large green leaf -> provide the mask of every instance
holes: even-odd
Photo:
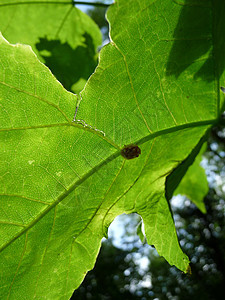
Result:
[[[211,1],[203,0],[188,1],[154,0],[145,1],[119,0],[109,10],[108,17],[110,22],[112,42],[101,51],[99,66],[78,98],[78,105],[76,109],[76,96],[66,91],[34,54],[29,47],[20,45],[13,46],[1,38],[0,55],[1,146],[0,151],[1,166],[0,205],[1,288],[0,293],[2,299],[68,299],[74,290],[80,283],[88,270],[93,267],[103,235],[107,235],[107,227],[118,214],[136,212],[143,217],[148,244],[154,244],[159,254],[185,272],[188,268],[188,260],[179,247],[173,221],[165,195],[165,181],[168,175],[187,158],[210,126],[218,120],[220,112],[219,76],[223,77],[222,56],[217,55],[217,45],[223,46],[215,37],[216,26],[223,26],[222,21],[214,24],[216,13],[224,10],[225,4],[215,1],[217,6],[212,7]],[[138,158],[127,160],[121,154],[121,148],[128,144],[138,144],[142,153]],[[200,77],[199,73],[207,65],[207,71]],[[72,122],[75,110],[77,112],[76,121]]]
[[[28,0],[24,1],[12,0],[4,0],[0,2],[0,30],[6,39],[13,44],[18,42],[30,45],[41,60],[50,68],[53,73],[66,89],[78,92],[83,88],[86,81],[95,68],[97,61],[96,51],[98,46],[101,45],[101,32],[95,23],[85,14],[73,6],[73,1],[64,0],[48,1],[43,0],[39,1]]]

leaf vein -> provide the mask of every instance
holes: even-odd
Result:
[[[124,54],[122,52],[114,42],[111,42],[122,56],[125,64],[126,70],[129,80],[129,81],[133,95],[134,99],[138,109],[145,124],[149,132],[152,133],[152,131],[149,126],[146,120],[142,111],[138,102],[136,94],[134,88],[132,78],[130,73],[129,70],[126,58]]]
[[[1,84],[7,87],[15,90],[19,92],[23,93],[27,95],[35,98],[53,107],[59,111],[61,113],[68,123],[72,122],[70,120],[62,110],[55,104],[51,102],[50,102],[47,100],[38,96],[16,87],[11,85],[4,82],[0,82],[0,84]]]

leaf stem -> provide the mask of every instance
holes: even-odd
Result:
[[[104,7],[109,7],[110,5],[111,4],[107,4],[99,2],[88,2],[72,0],[64,1],[50,1],[52,2],[46,1],[38,1],[33,0],[35,1],[20,1],[12,3],[8,3],[0,4],[0,7],[5,6],[21,5],[40,4],[57,4],[66,5],[70,4],[75,5],[85,5],[89,6]]]

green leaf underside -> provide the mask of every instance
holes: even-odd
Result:
[[[0,30],[5,38],[12,44],[21,43],[30,45],[40,60],[46,64],[57,78],[67,90],[71,90],[78,93],[83,87],[91,73],[93,73],[97,63],[96,50],[101,43],[101,32],[95,23],[84,13],[73,6],[72,1],[38,1],[29,0],[27,1],[13,1],[1,1],[0,6]]]
[[[201,166],[200,164],[202,160],[202,156],[203,154],[206,150],[206,144],[204,144],[201,150],[197,156],[194,162],[189,168],[186,173],[175,192],[174,193],[175,195],[179,194],[187,196],[201,211],[202,213],[206,213],[206,209],[204,203],[204,198],[207,194],[209,189],[205,171]]]
[[[74,290],[80,283],[88,270],[93,267],[100,245],[109,225],[118,214],[136,212],[142,216],[148,243],[154,244],[159,254],[185,272],[188,267],[188,260],[179,247],[173,222],[165,196],[164,188],[166,176],[186,158],[207,130],[217,119],[220,106],[218,89],[219,83],[213,70],[216,57],[210,55],[213,46],[211,25],[212,19],[211,1],[187,1],[190,5],[182,5],[183,1],[145,1],[119,0],[110,9],[108,15],[111,27],[111,35],[113,42],[101,51],[100,64],[83,91],[76,122],[72,123],[76,102],[76,96],[66,91],[43,64],[39,62],[29,47],[20,45],[12,46],[1,38],[0,53],[0,83],[1,127],[0,168],[1,172],[0,197],[0,245],[1,249],[0,292],[1,299],[68,299]],[[190,55],[179,59],[179,52],[186,47],[187,38],[193,50],[203,39],[208,50],[194,60],[190,60]],[[137,143],[141,149],[141,156],[132,160],[125,160],[120,154],[120,148],[129,143]],[[186,24],[187,28],[174,37],[174,33],[181,14],[198,15],[198,27],[195,21]],[[207,60],[207,78],[192,76],[203,67]],[[174,51],[178,54],[178,60],[174,60]],[[91,125],[84,127],[80,122]]]

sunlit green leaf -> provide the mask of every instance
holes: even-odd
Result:
[[[165,0],[148,0],[142,1],[118,0],[108,11],[112,42],[101,50],[99,66],[81,95],[76,96],[66,91],[47,68],[40,62],[29,46],[11,45],[1,37],[0,52],[0,118],[1,122],[0,171],[1,176],[0,193],[0,268],[1,286],[0,293],[1,299],[68,299],[75,288],[79,286],[87,271],[93,268],[102,237],[107,235],[108,226],[118,214],[136,212],[140,214],[144,222],[147,241],[155,246],[159,254],[186,273],[189,269],[188,259],[179,246],[173,220],[165,195],[165,182],[169,175],[189,158],[209,128],[219,120],[221,106],[219,77],[223,75],[223,60],[214,49],[224,46],[215,37],[215,30],[223,26],[222,21],[212,25],[216,14],[224,10],[225,4],[217,1],[214,10],[210,0],[177,1]],[[141,151],[137,157],[121,155],[121,149],[136,149],[137,144]],[[72,122],[76,110],[76,121]]]

